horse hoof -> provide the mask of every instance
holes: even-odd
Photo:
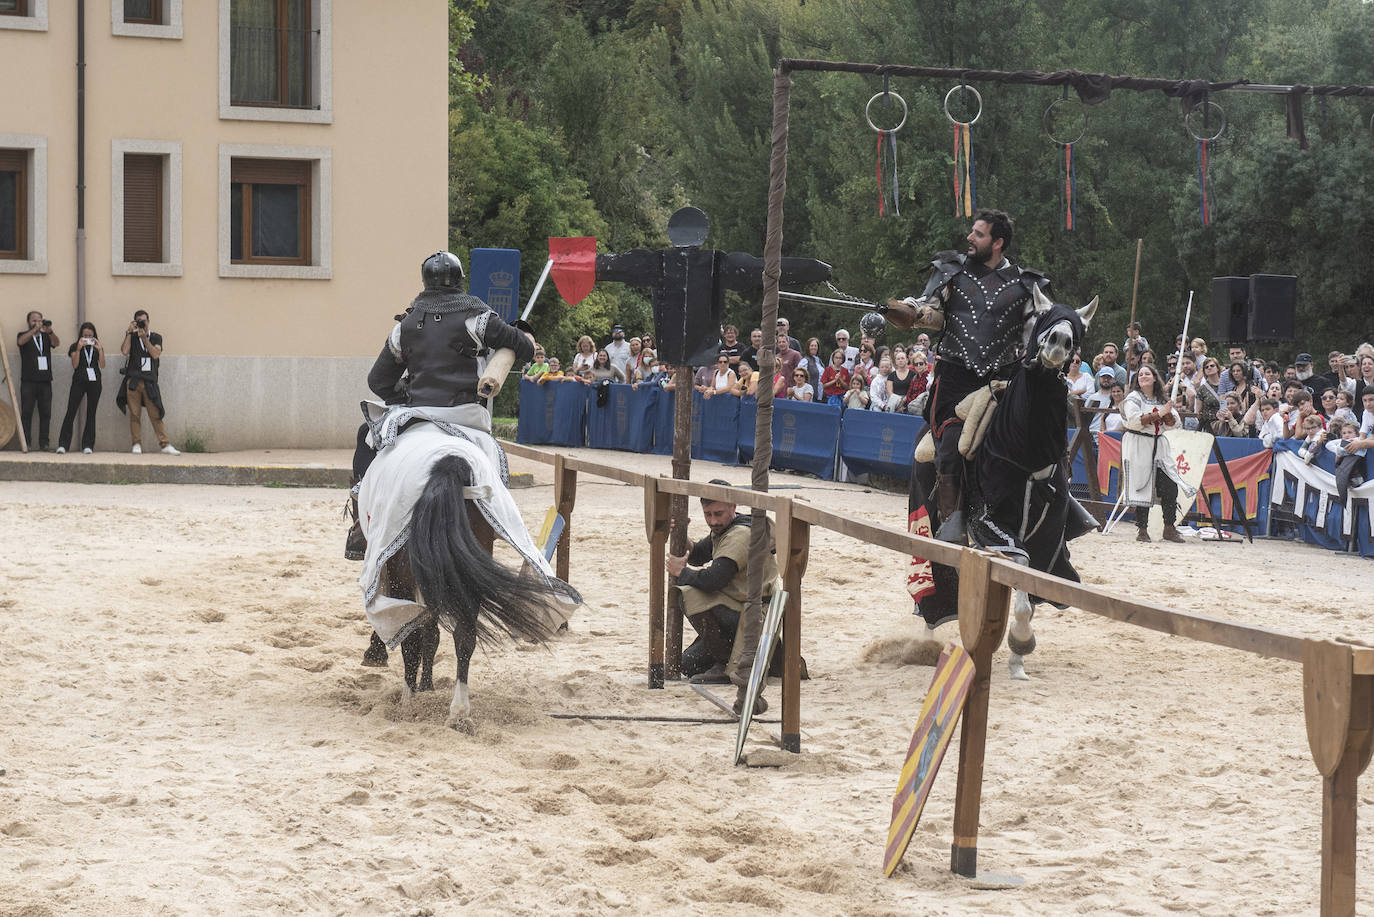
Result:
[[[446,726],[458,732],[468,735],[475,735],[477,730],[475,721],[467,714],[456,716],[450,715],[446,720]]]
[[[1012,654],[1009,659],[1009,670],[1011,679],[1019,681],[1029,681],[1030,678],[1025,671],[1022,655]]]

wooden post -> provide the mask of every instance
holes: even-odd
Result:
[[[656,478],[646,477],[644,483],[645,526],[650,545],[649,556],[649,653],[648,686],[652,689],[662,689],[665,683],[664,636],[665,563],[670,517],[670,502],[668,494],[659,492]]]
[[[789,534],[785,541],[780,540],[778,560],[785,565],[783,572],[784,587],[787,591],[787,599],[784,610],[783,630],[784,662],[782,685],[782,747],[785,751],[800,753],[800,704],[802,583],[809,557],[810,524],[791,516],[789,501],[786,512],[778,512],[778,526],[780,530],[786,525]]]
[[[1098,479],[1097,460],[1090,429],[1092,414],[1085,415],[1079,402],[1075,400],[1073,407],[1077,428],[1075,437],[1068,450],[1067,461],[1071,469],[1074,456],[1081,452],[1084,458],[1085,472],[1091,500],[1102,501],[1102,495]]]
[[[1303,651],[1305,717],[1310,750],[1322,778],[1322,860],[1320,912],[1325,917],[1354,917],[1356,902],[1356,859],[1357,783],[1374,750],[1374,675],[1355,675],[1352,647],[1332,641],[1308,640]]]
[[[991,554],[968,549],[963,555],[959,572],[959,618],[961,641],[975,663],[975,672],[963,713],[951,856],[951,870],[960,876],[973,877],[977,875],[977,844],[989,699],[992,656],[1003,638],[1007,624],[1011,589],[991,580]]]
[[[28,446],[21,417],[21,406],[16,394],[8,360],[7,341],[2,325],[0,325],[0,358],[3,362],[4,373],[11,405],[14,414],[15,426],[22,452],[28,453]],[[5,443],[0,443],[1,447]]]
[[[671,465],[673,479],[690,480],[693,394],[693,374],[690,366],[676,366],[674,377],[674,445]],[[667,642],[665,676],[675,680],[680,678],[684,620],[680,594],[674,590],[668,597],[666,616]],[[671,526],[669,532],[669,550],[675,555],[687,554],[691,550],[687,534],[688,522],[688,500],[686,495],[674,494],[671,498]],[[676,585],[676,577],[669,577],[669,585]]]
[[[573,512],[576,500],[577,471],[566,467],[565,456],[559,453],[554,456],[554,471],[555,503],[559,514],[564,518],[564,530],[556,549],[555,562],[555,572],[557,577],[567,582],[571,582],[569,577],[570,559],[570,546],[573,528]]]

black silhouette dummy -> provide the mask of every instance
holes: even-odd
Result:
[[[658,360],[675,365],[699,366],[713,364],[720,345],[720,330],[727,289],[742,293],[763,288],[763,259],[746,253],[700,249],[710,232],[707,215],[696,207],[684,207],[675,212],[668,221],[668,236],[674,248],[660,251],[634,250],[625,253],[596,255],[596,280],[615,281],[651,289]],[[781,281],[788,284],[821,282],[831,278],[831,266],[823,261],[804,258],[782,258]]]

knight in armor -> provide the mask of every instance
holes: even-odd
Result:
[[[404,403],[411,406],[446,407],[482,403],[476,389],[490,353],[506,347],[515,352],[517,366],[532,360],[535,345],[531,333],[507,324],[480,299],[463,292],[464,272],[458,257],[444,250],[430,256],[421,265],[423,288],[394,327],[367,377],[369,389],[384,400],[389,399],[404,374],[410,378]]]
[[[923,414],[934,443],[933,461],[914,461],[908,507],[914,530],[919,530],[918,520],[927,517],[939,540],[962,544],[967,541],[966,492],[973,482],[973,473],[959,449],[964,425],[956,410],[967,396],[1011,375],[1034,320],[1034,288],[1048,289],[1048,279],[1041,273],[1012,264],[1006,255],[1013,241],[1013,222],[1005,212],[985,209],[976,213],[964,253],[942,250],[931,263],[932,273],[920,297],[889,303],[916,312],[913,327],[941,333],[935,349],[939,356]],[[919,611],[930,628],[957,618],[957,571],[935,563],[928,581],[910,583]]]
[[[936,445],[932,482],[939,523],[937,539],[963,544],[967,535],[964,515],[965,463],[958,449],[964,422],[956,415],[956,407],[969,394],[1011,373],[1034,316],[1033,288],[1048,289],[1048,280],[1043,274],[1012,264],[1004,254],[1012,245],[1013,223],[1006,213],[994,210],[979,210],[967,238],[968,252],[943,251],[936,255],[931,276],[920,298],[906,300],[919,310],[916,326],[942,332],[936,348],[939,356],[924,413]]]
[[[368,376],[368,388],[387,405],[454,409],[457,419],[472,413],[473,424],[490,428],[489,415],[476,390],[490,354],[504,347],[515,352],[517,366],[533,359],[534,339],[528,330],[507,324],[480,299],[463,291],[465,276],[459,257],[445,250],[426,257],[420,268],[423,288],[396,322]],[[350,501],[353,519],[344,554],[348,559],[363,560],[367,545],[357,516],[356,487],[376,454],[368,440],[369,424],[364,423],[359,430],[353,465],[354,492]],[[386,649],[375,636],[364,663],[385,665]]]

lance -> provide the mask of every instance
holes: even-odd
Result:
[[[890,300],[885,304],[855,299],[841,299],[804,294],[780,290],[777,296],[795,301],[819,303],[878,314],[884,316],[888,322],[901,329],[910,329],[915,325],[920,316],[919,308],[908,301]],[[881,329],[881,323],[874,329],[867,328],[866,323],[862,323],[865,333],[873,333]]]
[[[1183,328],[1183,341],[1185,346],[1187,341],[1187,333],[1190,321],[1192,303],[1194,292],[1190,290],[1185,316]],[[1170,398],[1171,403],[1176,401],[1181,376],[1181,372],[1175,371]],[[1179,351],[1179,363],[1181,366],[1182,350],[1180,346]]]
[[[856,299],[848,300],[784,291],[779,290],[778,296],[798,301],[822,303],[863,311],[875,311],[881,313],[888,313],[889,307],[885,304],[880,304]]]

